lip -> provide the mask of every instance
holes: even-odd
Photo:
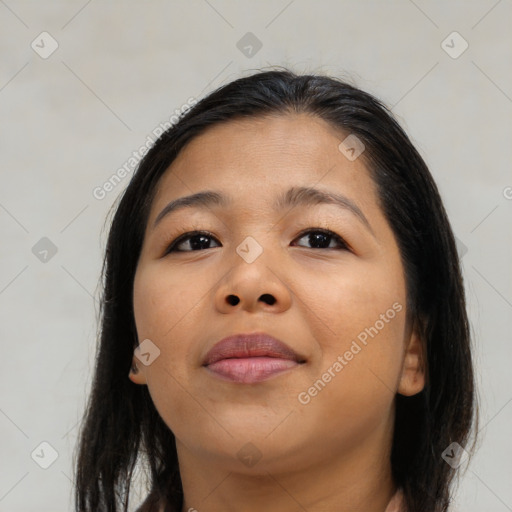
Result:
[[[203,361],[203,366],[224,380],[243,383],[253,383],[262,381],[297,367],[305,361],[304,357],[298,354],[282,341],[265,333],[238,334],[226,337],[215,344],[206,355]]]

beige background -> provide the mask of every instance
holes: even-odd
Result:
[[[509,0],[453,1],[336,1],[278,0],[270,2],[213,0],[132,2],[73,1],[50,2],[2,0],[0,4],[0,227],[2,232],[0,278],[1,344],[0,411],[0,512],[72,510],[72,452],[93,366],[99,272],[106,233],[102,228],[108,211],[126,183],[122,183],[99,200],[92,194],[147,140],[147,136],[193,96],[198,98],[227,81],[269,65],[286,65],[299,72],[328,72],[343,77],[383,99],[393,110],[430,167],[443,195],[461,250],[481,387],[482,440],[480,450],[463,478],[454,510],[469,512],[505,512],[512,509],[510,424],[512,419],[511,363],[512,301],[512,175],[511,171],[512,111],[512,4]],[[236,45],[248,31],[254,33],[263,47],[247,57]],[[53,449],[59,456],[46,470],[39,466],[50,463]]]

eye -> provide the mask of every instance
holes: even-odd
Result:
[[[190,252],[204,249],[208,249],[211,241],[216,239],[209,231],[193,231],[185,233],[172,242],[165,254],[173,252]],[[302,232],[296,240],[300,240],[307,237],[308,243],[318,249],[335,249],[336,246],[330,246],[333,241],[341,250],[350,250],[345,241],[337,234],[329,230],[321,228],[312,228]],[[188,244],[189,250],[180,248]]]
[[[208,248],[209,240],[215,239],[211,233],[206,231],[195,231],[191,232],[188,232],[182,235],[172,242],[168,249],[166,250],[166,254],[173,252],[190,252]],[[179,247],[187,244],[187,242],[192,249],[191,251],[178,249]]]
[[[312,228],[300,234],[298,239],[300,240],[307,237],[308,243],[309,243],[319,249],[334,249],[337,248],[330,245],[333,241],[341,247],[341,249],[348,250],[349,248],[345,241],[341,237],[335,233],[329,230],[321,228]]]

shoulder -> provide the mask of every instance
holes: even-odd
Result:
[[[144,502],[134,512],[168,512],[165,504],[162,500],[155,504],[151,497],[152,496],[148,496]]]
[[[386,508],[385,512],[406,512],[404,507],[405,505],[403,493],[401,489],[398,489],[391,499]]]

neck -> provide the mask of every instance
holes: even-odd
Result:
[[[246,512],[294,512],[310,510],[335,510],[339,512],[384,512],[396,489],[392,476],[389,449],[383,449],[383,438],[377,438],[355,447],[349,452],[338,453],[330,452],[328,457],[314,462],[308,461],[304,468],[297,468],[293,471],[283,472],[262,469],[251,474],[237,472],[229,467],[199,458],[177,440],[178,455],[184,494],[184,504],[181,512],[234,512],[242,509]]]

